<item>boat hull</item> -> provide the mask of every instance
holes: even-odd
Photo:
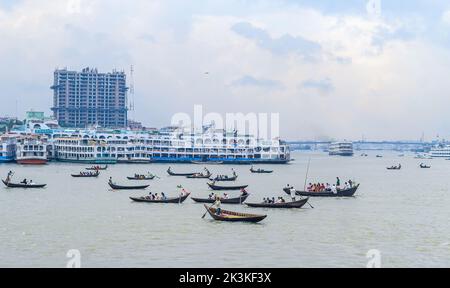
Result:
[[[182,197],[170,198],[163,200],[154,200],[146,199],[142,197],[136,198],[138,197],[130,197],[130,199],[136,202],[144,203],[163,204],[180,204],[184,202],[189,196],[191,194],[188,194]]]
[[[359,183],[358,185],[349,189],[337,191],[337,193],[329,192],[312,192],[300,191],[296,191],[296,195],[298,196],[311,197],[353,197],[359,187]],[[285,188],[283,189],[285,193],[290,195],[290,190],[289,188]]]
[[[247,206],[255,208],[271,208],[284,209],[288,209],[297,208],[298,209],[303,207],[309,200],[309,198],[306,198],[301,200],[293,202],[277,203],[246,203]]]
[[[221,203],[224,204],[243,204],[249,196],[249,194],[247,194],[247,195],[235,198],[223,199],[221,199]],[[196,198],[192,197],[191,198],[192,200],[198,203],[207,203],[211,204],[215,202],[215,199]]]
[[[3,180],[2,181],[6,187],[10,188],[14,188],[31,189],[36,189],[43,188],[47,185],[45,184],[37,184],[29,185],[31,184],[24,185],[26,184],[12,183],[8,183]]]
[[[217,215],[216,213],[216,209],[215,208],[211,208],[209,207],[205,204],[204,206],[209,214],[213,219],[217,221],[230,222],[242,222],[257,223],[263,220],[268,216],[266,215],[259,215],[240,213],[224,210],[223,209],[221,215]]]
[[[108,183],[110,187],[114,190],[143,190],[149,187],[150,185],[131,186],[123,186],[110,183]]]
[[[239,190],[244,189],[248,187],[248,185],[236,186],[220,186],[214,185],[210,183],[207,183],[209,187],[213,190],[222,191],[226,191]]]
[[[47,164],[48,159],[18,159],[15,161],[19,164],[24,165],[43,165]]]

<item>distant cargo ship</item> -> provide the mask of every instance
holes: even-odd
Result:
[[[329,150],[328,148],[329,154],[329,155],[346,156],[353,156],[354,154],[353,147],[353,143],[351,142],[334,142],[329,145]]]

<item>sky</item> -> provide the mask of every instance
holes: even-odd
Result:
[[[450,2],[434,0],[350,0],[346,1],[278,0],[153,0],[0,0],[0,115],[24,117],[26,110],[51,112],[53,71],[57,68],[80,70],[85,67],[96,67],[102,71],[123,70],[129,74],[130,66],[134,66],[135,109],[129,116],[153,128],[169,125],[173,114],[183,112],[192,114],[196,103],[202,105],[205,113],[280,113],[280,136],[287,140],[362,139],[418,139],[425,135],[425,139],[450,138]]]

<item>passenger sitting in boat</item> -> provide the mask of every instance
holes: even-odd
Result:
[[[109,178],[109,183],[112,184],[113,184],[112,177]]]
[[[214,194],[212,193],[208,195],[208,199],[213,199]]]
[[[325,191],[330,192],[331,190],[331,186],[328,182],[327,184],[326,182]]]
[[[226,193],[224,193],[223,198],[224,199],[229,199],[229,195]]]
[[[26,178],[20,183],[23,184],[27,185],[28,183]]]
[[[334,183],[331,189],[331,192],[335,194],[337,194],[337,187]]]
[[[285,201],[283,197],[279,197],[277,201],[277,203],[285,203]]]
[[[162,197],[162,200],[167,200],[167,197],[166,196],[162,191],[161,195],[162,195],[161,199]]]
[[[245,196],[249,194],[248,193],[244,188],[242,189],[241,190],[241,196]]]
[[[33,181],[34,180],[30,180],[29,184],[32,185],[34,184]]]
[[[155,193],[155,200],[161,200],[160,195],[159,197],[158,193]]]
[[[353,186],[353,181],[351,180],[348,181],[349,184],[349,188],[352,188]]]
[[[307,189],[308,192],[312,192],[313,190],[313,185],[310,183],[309,182]]]
[[[267,199],[265,198],[263,198],[263,202],[264,204],[268,203]]]

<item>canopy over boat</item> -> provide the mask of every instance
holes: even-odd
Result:
[[[248,222],[255,223],[259,222],[263,220],[268,216],[266,215],[261,215],[242,213],[234,212],[221,209],[221,213],[220,214],[216,214],[217,210],[215,208],[209,207],[205,204],[204,206],[209,214],[213,219],[218,221],[235,222]]]
[[[244,203],[250,207],[261,208],[301,208],[308,202],[309,198],[309,197],[297,201],[280,203]]]
[[[327,191],[319,192],[295,191],[297,196],[314,197],[353,197],[359,187],[360,184],[357,185],[351,188],[343,190],[339,190],[335,193]],[[285,188],[282,190],[286,193],[290,195],[290,188]]]
[[[248,192],[246,195],[242,195],[238,197],[225,199],[226,198],[221,198],[221,203],[224,204],[240,204],[244,203],[247,198],[248,198],[250,194]],[[215,202],[215,199],[213,198],[197,198],[191,197],[192,200],[198,203],[209,203],[211,204]]]
[[[207,183],[208,186],[213,190],[239,190],[244,189],[248,187],[248,185],[236,186],[222,186],[216,185],[213,183]]]
[[[170,198],[163,199],[157,200],[153,200],[148,197],[150,196],[140,197],[138,198],[134,197],[130,197],[130,199],[136,202],[155,203],[171,203],[173,204],[180,203],[178,204],[182,203],[189,197],[190,193],[188,193],[183,196]]]
[[[28,189],[39,188],[43,188],[48,184],[31,184],[15,183],[7,182],[4,180],[2,180],[2,181],[6,187],[13,188],[21,188]]]

